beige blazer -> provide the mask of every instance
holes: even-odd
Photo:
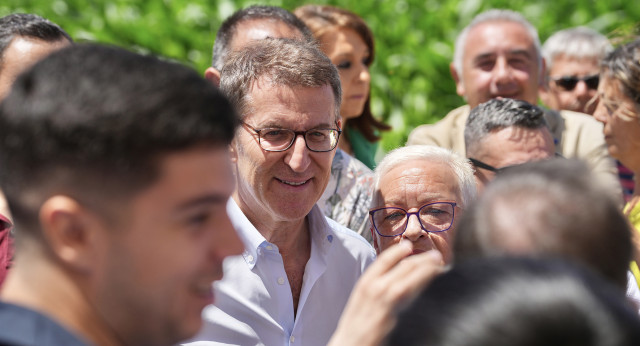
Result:
[[[545,110],[545,117],[556,143],[556,151],[565,157],[582,159],[588,164],[601,182],[608,190],[612,192],[612,196],[622,203],[622,194],[615,162],[609,155],[602,131],[602,124],[586,114],[569,111],[563,111]],[[434,124],[429,124],[418,126],[410,134],[406,145],[424,144],[433,145],[451,149],[466,156],[464,137],[464,129],[470,110],[470,106],[466,105],[455,109],[448,114],[441,120]]]

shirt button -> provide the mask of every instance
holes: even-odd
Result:
[[[252,255],[248,255],[247,258],[247,259],[249,262],[253,262],[254,261],[254,257]]]
[[[267,248],[266,249],[270,251],[274,249],[273,248],[271,245],[269,245],[265,247]]]
[[[293,343],[294,343],[295,339],[295,337],[294,336],[290,336],[290,342]]]
[[[277,280],[278,284],[283,285],[285,281],[283,277],[279,277]]]

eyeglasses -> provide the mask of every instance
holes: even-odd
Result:
[[[342,131],[338,129],[324,128],[317,128],[304,131],[294,131],[289,129],[277,128],[268,128],[256,129],[243,122],[243,126],[251,130],[257,134],[259,143],[262,149],[266,151],[279,152],[288,150],[293,144],[296,138],[300,135],[304,138],[306,146],[310,151],[317,152],[327,152],[331,151],[337,146],[339,137]]]
[[[479,160],[477,160],[473,158],[468,158],[468,159],[475,167],[480,168],[496,173],[496,174],[500,172],[504,169],[508,168],[513,166],[508,166],[500,168],[497,168],[483,162]]]
[[[570,91],[574,89],[579,81],[584,81],[586,85],[589,89],[595,90],[598,88],[599,80],[599,75],[594,75],[582,77],[566,76],[556,78],[552,78],[556,85],[566,90],[566,91]]]
[[[458,205],[454,202],[434,202],[422,206],[415,212],[410,212],[398,207],[384,207],[370,210],[371,221],[376,232],[383,237],[395,237],[401,235],[406,231],[408,224],[408,220],[411,215],[416,215],[422,229],[427,232],[443,232],[449,230],[454,220],[455,208]]]
[[[497,174],[509,169],[522,165],[524,163],[509,165],[504,167],[498,168],[495,167],[473,158],[468,158],[468,159],[475,167],[484,169],[493,172]],[[554,157],[557,158],[565,158],[559,153],[554,153]],[[553,157],[549,157],[549,159],[551,158]]]

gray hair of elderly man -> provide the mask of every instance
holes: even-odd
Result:
[[[609,52],[614,48],[606,37],[593,29],[581,26],[558,31],[548,38],[542,46],[542,53],[546,61],[547,70],[550,70],[553,65],[555,59],[560,56],[573,59],[594,59],[599,62]]]
[[[474,157],[480,150],[484,139],[492,132],[498,130],[511,127],[519,127],[529,129],[536,129],[548,126],[544,118],[544,111],[540,108],[525,101],[505,98],[501,99],[492,99],[479,105],[472,109],[466,122],[464,133],[465,145],[468,157]]]
[[[229,99],[242,118],[252,111],[251,104],[250,92],[255,83],[262,82],[267,82],[273,85],[292,87],[320,87],[329,85],[333,91],[335,107],[335,117],[337,121],[340,117],[340,108],[342,93],[339,75],[337,69],[325,54],[314,43],[282,38],[265,38],[230,54],[221,74],[220,88]]]
[[[401,163],[422,161],[435,162],[441,162],[449,166],[457,178],[459,191],[462,199],[459,203],[462,207],[468,206],[476,197],[477,193],[475,180],[472,167],[468,160],[460,155],[448,149],[438,147],[429,145],[412,145],[398,148],[388,153],[377,166],[374,173],[374,192],[371,207],[378,207],[380,202],[379,198],[380,182],[385,175],[392,169]]]
[[[540,67],[540,72],[542,72],[542,62],[541,47],[537,29],[519,13],[511,10],[501,9],[492,9],[477,15],[460,33],[457,37],[455,42],[453,66],[461,78],[462,74],[463,68],[464,49],[469,32],[475,27],[481,24],[492,22],[513,22],[521,24],[528,32],[534,43],[538,57],[538,64]]]
[[[631,233],[626,219],[613,199],[597,181],[585,163],[577,159],[554,159],[527,163],[504,172],[492,182],[472,207],[465,212],[458,226],[453,248],[455,261],[472,260],[476,258],[509,255],[519,255],[548,258],[557,257],[575,261],[600,274],[622,289],[626,288],[628,267],[632,254]]]

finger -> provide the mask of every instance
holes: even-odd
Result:
[[[404,301],[418,294],[434,277],[443,272],[444,268],[441,264],[442,262],[442,256],[438,251],[434,250],[425,253],[412,256],[402,261],[391,270],[386,273],[384,277],[378,278],[387,289],[387,299],[392,302],[397,302]]]
[[[411,242],[407,240],[403,240],[397,244],[390,247],[380,254],[374,262],[367,269],[363,275],[363,278],[371,277],[376,278],[381,276],[395,266],[402,260],[411,254],[412,248]]]

